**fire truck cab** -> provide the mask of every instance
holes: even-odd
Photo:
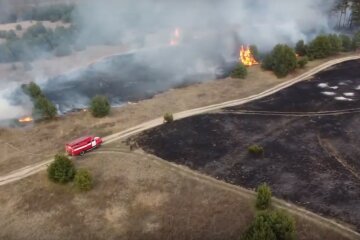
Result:
[[[86,136],[77,139],[70,142],[65,145],[65,149],[68,154],[69,155],[71,156],[84,155],[86,151],[87,152],[91,150],[100,146],[103,142],[103,141],[100,137],[92,136]]]

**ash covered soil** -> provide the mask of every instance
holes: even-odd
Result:
[[[352,225],[359,231],[360,227],[360,139],[360,113],[356,109],[360,108],[360,61],[350,61],[335,66],[314,76],[310,81],[302,82],[268,97],[241,106],[224,109],[220,111],[199,115],[154,128],[136,137],[141,148],[169,161],[184,165],[230,183],[253,189],[263,182],[269,183],[276,197],[295,203],[324,216],[334,218]],[[262,157],[251,156],[246,149],[254,143],[263,146],[265,152]],[[344,111],[341,115],[318,115],[313,112]]]

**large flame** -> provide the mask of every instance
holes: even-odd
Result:
[[[33,118],[29,116],[26,116],[28,117],[24,117],[17,120],[21,123],[28,123],[33,121]]]
[[[252,52],[251,51],[250,47],[248,45],[247,47],[241,46],[240,52],[240,56],[239,60],[246,66],[250,66],[254,65],[259,64],[255,59]]]
[[[180,41],[180,29],[178,28],[176,28],[172,34],[171,40],[170,41],[170,45],[173,46],[178,45]]]

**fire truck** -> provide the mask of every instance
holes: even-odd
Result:
[[[65,145],[65,149],[68,154],[68,155],[73,156],[83,155],[87,152],[92,150],[100,146],[103,142],[103,141],[100,137],[92,136],[86,136],[77,139],[70,142]]]

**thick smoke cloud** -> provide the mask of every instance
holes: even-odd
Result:
[[[191,1],[169,0],[83,0],[78,6],[74,14],[75,21],[79,26],[78,44],[97,44],[102,43],[114,44],[123,43],[129,46],[131,50],[140,49],[155,49],[168,46],[176,28],[180,29],[182,44],[189,44],[171,55],[166,51],[151,50],[145,54],[136,54],[132,59],[133,63],[150,70],[166,68],[166,72],[159,74],[170,82],[164,82],[153,79],[159,86],[153,86],[148,81],[142,85],[139,79],[133,79],[134,74],[127,67],[117,74],[123,77],[116,79],[122,83],[108,83],[112,86],[119,86],[123,88],[121,92],[125,92],[125,87],[135,89],[133,92],[162,91],[169,87],[182,84],[183,78],[194,75],[205,75],[210,79],[215,77],[217,73],[217,65],[223,61],[236,60],[236,54],[241,44],[256,44],[262,51],[269,51],[276,43],[285,43],[292,44],[301,39],[308,41],[318,34],[332,31],[332,22],[329,14],[335,0],[303,0],[299,1],[279,0],[205,0]],[[40,84],[49,95],[50,100],[60,101],[61,96],[68,96],[62,92],[67,80],[80,91],[72,93],[73,99],[69,100],[76,107],[81,107],[87,104],[89,90],[85,87],[81,90],[81,86],[91,85],[85,82],[87,78],[82,78],[81,82],[76,83],[73,78],[64,77],[45,81]],[[0,119],[8,118],[8,109],[12,109],[12,103],[6,100],[7,94],[0,93]],[[32,110],[30,106],[15,107],[11,117],[23,115]],[[98,89],[105,84],[101,81],[98,86],[92,82],[93,89]],[[34,76],[33,80],[46,79],[46,76]],[[33,73],[42,73],[42,69],[34,69]],[[103,69],[112,69],[107,66]],[[104,88],[102,93],[107,93]],[[116,91],[111,93],[116,96]]]
[[[89,0],[79,8],[78,15],[85,28],[83,36],[87,38],[95,32],[98,37],[115,39],[132,32],[143,34],[162,29],[178,27],[188,30],[206,29],[220,32],[229,29],[236,30],[237,34],[246,42],[259,45],[261,49],[267,50],[277,43],[293,43],[301,39],[307,40],[320,32],[330,32],[331,28],[329,14],[335,0],[303,0],[299,1],[277,0],[264,1],[260,0],[225,0],[221,1],[211,0],[185,1],[171,0],[167,1],[163,0],[107,0],[103,1]]]

